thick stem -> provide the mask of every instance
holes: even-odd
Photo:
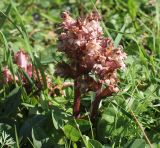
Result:
[[[73,111],[73,115],[76,119],[77,118],[80,116],[80,108],[81,94],[80,87],[78,81],[78,79],[75,79],[74,84],[74,102]]]
[[[92,103],[91,113],[90,116],[92,122],[94,122],[98,114],[98,109],[101,99],[101,97],[97,95],[96,95],[95,99]]]
[[[98,114],[98,110],[100,102],[101,101],[103,96],[107,96],[105,97],[110,96],[111,96],[113,92],[112,92],[109,88],[104,90],[100,93],[97,93],[95,99],[92,104],[91,112],[90,117],[92,122],[96,121],[97,116]]]

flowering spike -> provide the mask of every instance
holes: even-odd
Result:
[[[14,77],[13,76],[8,68],[9,67],[4,67],[2,71],[3,79],[3,83],[9,83],[14,81]],[[18,77],[16,76],[15,75],[15,80],[18,81]]]
[[[84,18],[80,18],[76,20],[71,17],[68,12],[63,12],[61,16],[63,20],[61,24],[62,31],[59,37],[59,43],[58,50],[65,53],[69,60],[67,66],[57,65],[57,73],[63,77],[67,77],[74,78],[76,83],[75,84],[75,89],[79,89],[84,92],[91,90],[96,91],[97,97],[93,103],[93,105],[97,105],[99,104],[100,100],[103,96],[107,96],[112,94],[113,92],[117,92],[118,90],[117,84],[118,80],[117,75],[117,69],[125,69],[124,59],[126,58],[126,54],[122,51],[122,46],[115,48],[113,43],[111,39],[104,37],[103,34],[102,28],[99,21],[100,17],[97,12],[93,12]],[[74,91],[79,93],[75,94],[74,113],[72,114],[79,114],[76,112],[80,112],[80,102],[77,101],[78,100],[80,101],[80,91]],[[99,80],[95,80],[88,74],[91,73],[97,76]],[[104,90],[103,86],[105,83],[108,87]],[[92,110],[91,116],[94,115],[95,111]],[[97,110],[99,108],[95,106],[92,108]],[[77,86],[78,83],[78,88]]]
[[[116,91],[117,89],[116,87],[117,83],[117,77],[116,70],[121,68],[121,69],[125,68],[124,59],[126,58],[126,54],[122,51],[122,46],[115,48],[111,39],[104,37],[103,34],[102,28],[99,21],[100,17],[97,12],[93,12],[84,18],[80,18],[76,20],[71,17],[68,12],[63,12],[62,15],[63,21],[61,25],[61,26],[63,30],[59,37],[59,51],[63,52],[66,54],[70,61],[70,68],[68,69],[74,69],[70,73],[73,75],[77,75],[74,73],[78,73],[80,75],[78,76],[83,75],[90,72],[97,75],[99,79],[98,83],[103,84],[111,85],[111,86],[116,89],[111,89]],[[64,74],[59,74],[65,76],[65,68],[64,66],[62,70],[57,70],[60,71]],[[76,63],[78,63],[78,68],[77,70]],[[88,87],[90,86],[86,86],[86,88]],[[70,77],[72,77],[71,74]],[[68,77],[68,72],[67,75]]]
[[[25,71],[27,71],[28,59],[28,55],[21,50],[17,52],[14,57],[15,63],[15,65],[16,63],[19,67],[24,68]]]

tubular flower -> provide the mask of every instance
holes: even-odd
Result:
[[[27,71],[28,61],[28,55],[21,50],[17,52],[14,57],[15,63],[15,65],[16,63],[19,67],[24,68],[25,71]]]
[[[76,20],[71,17],[67,12],[63,12],[61,16],[62,16],[62,20],[61,27],[62,31],[59,37],[59,43],[58,50],[65,53],[69,60],[68,64],[62,64],[57,65],[58,73],[64,77],[65,77],[65,71],[67,76],[73,78],[84,75],[81,79],[81,86],[87,90],[93,89],[93,85],[91,88],[91,84],[97,84],[96,89],[97,91],[97,86],[101,87],[103,83],[108,85],[112,92],[118,92],[117,83],[118,82],[117,75],[117,69],[125,69],[124,59],[126,58],[126,53],[123,52],[122,46],[115,48],[111,39],[104,37],[103,34],[102,28],[100,25],[100,16],[95,12],[93,12],[84,18],[80,18]],[[98,82],[90,78],[89,73],[91,73],[98,76]],[[84,83],[88,80],[91,83]],[[69,73],[67,69],[71,70]],[[64,74],[60,74],[60,72],[63,73]],[[70,76],[67,75],[70,73]]]
[[[9,83],[14,81],[14,78],[10,71],[7,67],[4,67],[2,71],[3,77],[3,82],[5,83]],[[15,78],[16,82],[18,79],[18,78],[16,75]]]
[[[11,73],[7,67],[4,67],[2,71],[3,75],[3,79],[4,83],[7,83],[13,81],[13,77]]]
[[[21,48],[21,50],[17,52],[14,56],[14,60],[16,65],[20,68],[23,68],[26,73],[27,73],[30,78],[32,77],[32,65],[29,61],[29,57],[27,53],[25,53]],[[23,77],[23,81],[25,82],[28,81],[24,78],[26,77]]]

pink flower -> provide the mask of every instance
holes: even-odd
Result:
[[[59,37],[59,51],[64,52],[67,56],[69,60],[69,63],[67,67],[64,66],[58,67],[58,71],[64,73],[62,74],[58,73],[63,77],[67,77],[70,73],[70,77],[77,76],[85,76],[85,81],[81,80],[81,84],[84,89],[86,85],[86,90],[93,87],[89,86],[90,84],[86,83],[85,82],[87,78],[90,82],[92,86],[96,84],[92,82],[93,80],[89,78],[86,74],[90,72],[98,77],[97,86],[101,87],[103,84],[107,84],[112,91],[117,92],[117,81],[118,83],[117,74],[117,69],[124,69],[125,67],[124,59],[126,58],[126,54],[123,50],[122,46],[115,48],[112,40],[103,36],[103,31],[99,21],[100,17],[95,11],[84,18],[74,19],[66,12],[63,12],[62,15],[63,20],[61,24],[62,31]],[[67,69],[71,71],[66,73]]]
[[[28,81],[24,75],[21,70],[22,67],[23,69],[31,79],[34,79],[35,85],[38,87],[36,88],[42,89],[43,87],[43,82],[41,74],[39,70],[38,71],[39,78],[37,75],[37,73],[30,60],[28,54],[21,50],[16,53],[15,52],[14,59],[14,64],[15,64],[19,67],[18,71],[22,79],[23,84],[27,91],[28,89],[29,91],[29,85]],[[4,84],[10,83],[14,82],[14,78],[10,71],[7,67],[4,67],[2,71],[3,77],[2,77],[3,79],[2,80]],[[50,91],[52,91],[53,88],[51,80],[47,75],[46,73],[46,80],[47,86]],[[19,80],[16,74],[15,75],[15,81],[19,82],[20,80],[20,78]]]
[[[3,79],[4,83],[9,83],[14,81],[13,75],[11,74],[10,70],[6,67],[4,67],[2,71],[3,75]],[[16,76],[15,75],[15,80],[18,81],[18,77]]]
[[[30,78],[32,77],[33,72],[32,71],[33,67],[31,63],[30,62],[28,54],[21,50],[17,52],[14,57],[15,63],[17,65],[21,68],[23,68],[26,73],[27,73]],[[24,80],[25,82],[25,77]]]
[[[27,66],[27,70],[26,71],[29,77],[31,78],[33,73],[32,70],[32,64],[28,64]]]
[[[11,73],[7,67],[4,67],[3,70],[2,69],[4,83],[7,83],[13,81],[13,78]]]
[[[28,57],[26,53],[25,53],[21,50],[17,52],[14,57],[15,61],[16,64],[21,68],[22,68],[27,72],[28,61]]]

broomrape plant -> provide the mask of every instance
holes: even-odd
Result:
[[[74,19],[70,16],[68,12],[63,12],[61,16],[62,20],[61,27],[61,33],[59,36],[59,41],[58,50],[65,53],[66,57],[68,58],[68,62],[62,62],[57,65],[57,69],[56,74],[60,75],[60,76],[74,79],[74,94],[75,98],[74,101],[73,114],[75,118],[80,117],[80,106],[81,94],[90,91],[96,92],[96,96],[94,101],[92,102],[90,115],[92,122],[96,117],[100,101],[104,96],[110,96],[114,93],[118,92],[117,81],[118,83],[117,73],[117,69],[125,69],[124,59],[126,58],[126,54],[123,50],[122,46],[114,47],[112,40],[108,38],[103,36],[102,28],[100,25],[100,17],[97,12],[93,12],[83,18]]]

